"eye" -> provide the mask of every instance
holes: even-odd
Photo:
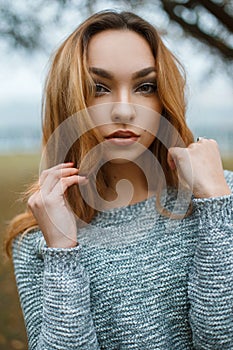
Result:
[[[100,83],[95,83],[95,95],[96,97],[101,96],[105,94],[110,92],[110,91],[107,87]]]
[[[144,83],[139,86],[136,88],[136,92],[146,95],[151,95],[156,93],[157,91],[157,84],[156,82],[152,82],[150,83]]]

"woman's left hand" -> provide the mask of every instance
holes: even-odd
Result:
[[[168,158],[167,160],[169,165],[172,170],[177,169],[179,180],[185,182],[192,189],[193,193],[196,198],[208,198],[229,195],[231,191],[225,179],[220,155],[217,143],[215,140],[202,138],[198,142],[190,144],[187,148],[173,147],[168,150]]]

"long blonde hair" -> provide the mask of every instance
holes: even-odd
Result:
[[[193,136],[185,121],[185,99],[184,94],[185,80],[182,67],[174,56],[163,43],[156,29],[149,23],[133,13],[127,12],[104,11],[93,15],[81,24],[64,42],[58,49],[54,55],[45,85],[43,101],[43,148],[44,150],[51,136],[61,123],[74,114],[87,108],[86,101],[94,91],[94,83],[87,68],[87,48],[91,37],[100,32],[111,29],[118,30],[130,30],[138,33],[148,42],[155,58],[157,73],[158,94],[163,106],[163,115],[175,128],[186,146],[193,142]],[[100,136],[93,130],[85,133],[73,143],[67,152],[66,157],[63,161],[72,161],[82,169],[82,160],[90,150],[101,142]],[[6,245],[7,254],[10,255],[12,240],[20,233],[27,232],[36,227],[37,223],[31,211],[27,208],[25,212],[15,217],[9,224]],[[97,211],[87,204],[82,197],[77,186],[72,186],[68,191],[68,201],[71,207],[78,217],[85,222],[90,222],[95,215]],[[160,163],[168,185],[177,187],[177,175],[168,168],[167,161],[167,149],[160,140],[156,139],[150,148]],[[96,187],[100,195],[104,193],[107,185],[103,169],[100,169],[97,176]],[[87,116],[79,120],[78,128],[82,129],[91,122]],[[31,186],[27,192],[28,197],[38,190],[38,181]],[[59,163],[58,148],[55,154],[54,163]],[[86,195],[91,196],[91,187]],[[58,135],[58,143],[63,141]],[[90,160],[89,168],[93,165]]]

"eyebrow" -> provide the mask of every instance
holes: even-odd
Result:
[[[146,76],[153,72],[157,73],[156,72],[156,71],[155,67],[151,66],[153,67],[148,67],[136,72],[132,75],[133,79],[141,78]]]
[[[97,75],[107,79],[112,79],[114,78],[113,74],[101,68],[94,67],[90,67],[89,70],[91,72]],[[146,76],[153,72],[157,73],[155,67],[151,66],[153,67],[148,67],[138,71],[134,73],[133,72],[132,78],[135,79],[141,78]]]

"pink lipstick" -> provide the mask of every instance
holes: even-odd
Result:
[[[139,137],[140,136],[135,133],[129,130],[118,130],[105,137],[107,141],[120,146],[130,145],[134,143],[138,140]]]

